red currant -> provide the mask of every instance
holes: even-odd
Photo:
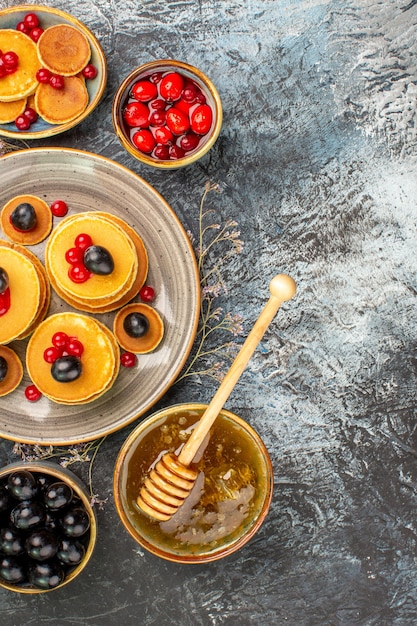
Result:
[[[169,155],[171,159],[179,159],[184,157],[185,156],[185,152],[181,147],[176,145],[172,145],[169,149]]]
[[[134,367],[136,365],[137,359],[136,355],[130,352],[125,352],[121,354],[120,361],[122,366],[128,368]]]
[[[185,133],[189,130],[190,126],[190,121],[187,115],[182,111],[172,106],[166,113],[166,124],[173,134],[178,135]]]
[[[71,280],[76,283],[81,283],[85,282],[89,279],[91,274],[87,268],[82,264],[73,264],[68,271],[68,275]]]
[[[65,257],[66,261],[72,265],[77,264],[82,264],[83,262],[84,253],[83,250],[79,247],[75,247],[68,249],[65,254]]]
[[[181,96],[184,86],[184,80],[182,76],[177,72],[170,72],[163,77],[160,84],[159,88],[161,96],[166,100],[172,102],[178,100]]]
[[[188,152],[195,149],[198,145],[200,140],[199,136],[193,133],[187,133],[180,138],[179,143],[180,147],[184,149],[187,153]]]
[[[84,350],[84,346],[83,345],[78,339],[74,338],[70,338],[68,342],[66,343],[65,350],[68,354],[72,356],[81,357],[82,354]]]
[[[200,104],[205,104],[206,102],[206,98],[204,94],[199,90],[198,89],[195,101],[196,102]]]
[[[161,144],[165,145],[173,142],[174,137],[173,136],[172,132],[166,127],[157,127],[154,132],[156,141]]]
[[[45,350],[43,355],[44,359],[47,363],[52,363],[56,361],[56,359],[62,356],[63,350],[63,348],[59,348],[55,346],[51,346],[46,349]]]
[[[6,70],[4,66],[0,64],[0,78],[3,78],[6,74]],[[1,62],[1,58],[0,60]]]
[[[68,333],[66,333],[62,331],[57,331],[52,337],[52,344],[57,348],[65,348],[66,344],[67,343],[69,338],[67,334]]]
[[[155,126],[161,126],[165,124],[166,119],[166,115],[164,111],[161,111],[157,110],[150,114],[149,121],[150,125]]]
[[[74,245],[84,251],[86,249],[92,245],[92,240],[91,236],[85,233],[81,233],[75,238]]]
[[[180,110],[184,113],[188,115],[190,110],[193,105],[192,103],[186,101],[182,98],[181,98],[175,103],[175,107]]]
[[[15,119],[15,124],[18,130],[28,130],[31,124],[29,119],[24,115],[22,114]]]
[[[91,80],[95,78],[97,76],[98,72],[97,68],[92,64],[90,63],[82,70],[82,74],[86,79]]]
[[[131,102],[123,109],[123,118],[126,124],[131,127],[136,127],[143,128],[148,126],[149,111],[148,107],[144,104],[139,102]]]
[[[39,20],[38,16],[34,13],[27,13],[24,17],[23,21],[26,26],[31,29],[39,26]]]
[[[197,94],[197,90],[194,84],[192,83],[187,83],[184,88],[182,94],[182,99],[189,103],[193,103],[195,100]]]
[[[166,106],[166,102],[163,100],[159,98],[153,100],[149,103],[149,107],[155,110],[165,110]]]
[[[32,402],[36,402],[40,399],[42,395],[35,385],[30,385],[25,388],[25,393],[26,399]]]
[[[145,302],[151,302],[154,300],[155,296],[155,292],[153,287],[146,285],[141,288],[141,289],[139,293],[140,298]]]
[[[34,27],[36,28],[32,28],[29,33],[28,32],[30,38],[36,43],[40,38],[44,31],[43,29],[39,27]]]
[[[30,28],[24,21],[20,21],[16,26],[16,30],[25,34],[29,34],[30,30],[31,30]]]
[[[212,123],[212,111],[210,106],[206,104],[202,104],[197,107],[191,114],[191,128],[195,133],[200,135],[204,135],[208,133],[211,127]]]
[[[132,140],[135,146],[142,152],[147,153],[151,153],[155,146],[155,140],[152,134],[149,130],[143,129],[138,131],[133,135]]]
[[[148,102],[153,99],[157,96],[157,89],[156,85],[148,80],[140,80],[133,86],[132,91],[132,95],[137,101],[142,102]]]
[[[50,86],[54,88],[55,89],[59,90],[64,88],[65,82],[64,77],[60,75],[51,74],[49,81]]]
[[[16,68],[18,64],[18,56],[15,52],[11,51],[8,51],[2,55],[2,59],[4,64],[6,68]]]
[[[153,156],[154,156],[160,160],[169,160],[169,148],[167,145],[157,144],[153,152]]]
[[[4,70],[6,75],[9,75],[15,73],[17,70],[17,66],[15,67],[6,67],[5,65]]]
[[[68,211],[68,206],[65,201],[61,200],[56,200],[51,204],[50,209],[53,215],[57,217],[62,217],[66,215]]]
[[[163,76],[163,73],[161,72],[154,72],[149,78],[150,82],[154,83],[156,84],[160,82]]]
[[[29,107],[27,107],[24,112],[23,115],[28,118],[31,124],[35,122],[38,118],[38,114],[37,113],[33,108]]]
[[[36,73],[36,78],[39,83],[49,83],[50,77],[51,79],[51,71],[46,68],[40,68]]]

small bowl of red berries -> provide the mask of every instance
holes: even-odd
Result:
[[[222,126],[222,106],[219,94],[210,79],[198,69],[184,62],[168,59],[150,62],[140,66],[131,72],[120,85],[113,100],[112,117],[115,131],[121,143],[130,154],[141,162],[158,168],[173,169],[192,164],[208,152],[217,140]]]

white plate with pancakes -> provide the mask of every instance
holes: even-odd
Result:
[[[20,54],[19,63],[16,73],[0,79],[0,136],[17,139],[41,139],[59,134],[72,128],[84,120],[96,107],[102,98],[107,82],[107,66],[105,56],[100,44],[92,32],[79,20],[60,10],[38,5],[21,5],[0,10],[0,48],[3,53],[9,50],[14,50]],[[49,47],[55,47],[62,42],[51,39],[55,30],[58,36],[59,29],[68,29],[61,34],[68,43],[62,58],[68,59],[69,46],[82,56],[78,70],[73,66],[64,67],[62,60],[58,59],[54,66],[54,59],[50,58],[47,39],[52,40]],[[33,13],[38,17],[40,27],[49,33],[34,43],[27,34],[16,31],[17,24],[23,21],[27,13]],[[45,67],[45,62],[55,74],[64,74],[65,88],[55,89],[46,84],[41,85],[35,78],[37,69]],[[26,107],[30,107],[42,113],[28,129],[19,130],[14,121],[18,115],[22,113]],[[87,62],[96,68],[98,74],[93,78],[84,78],[79,70]],[[68,41],[69,31],[79,38],[78,42]],[[43,40],[43,54],[41,49]]]
[[[174,211],[152,186],[128,169],[104,157],[87,152],[64,148],[34,148],[7,154],[1,159],[0,178],[0,210],[15,196],[30,194],[43,199],[49,206],[56,200],[63,200],[68,206],[67,217],[53,217],[53,233],[66,218],[87,214],[98,215],[106,213],[126,222],[141,238],[148,254],[148,270],[145,284],[154,287],[156,297],[150,304],[163,319],[164,331],[162,340],[154,351],[138,355],[135,367],[120,367],[112,385],[105,393],[87,403],[61,404],[53,401],[44,395],[34,403],[25,397],[25,388],[32,383],[26,365],[26,351],[29,338],[14,340],[7,344],[20,358],[24,366],[23,379],[15,390],[0,398],[0,437],[24,443],[46,445],[70,445],[99,438],[126,426],[141,416],[157,402],[174,382],[185,364],[196,335],[200,309],[200,281],[194,252],[188,236]],[[92,318],[112,331],[114,318],[119,309],[98,313],[80,311],[61,298],[52,287],[50,305],[46,319],[65,312],[82,314]],[[27,247],[43,265],[49,236],[43,242]],[[0,230],[0,239],[9,241],[4,232]],[[140,302],[139,294],[132,301]]]

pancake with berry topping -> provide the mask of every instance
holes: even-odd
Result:
[[[4,396],[16,389],[20,383],[23,376],[23,368],[21,360],[14,350],[6,346],[0,346],[0,397]]]
[[[35,109],[39,116],[45,121],[51,124],[64,124],[75,119],[83,113],[88,105],[89,97],[85,81],[76,76],[64,77],[64,87],[59,89],[53,87],[48,83],[41,83],[37,88],[35,94]]]
[[[44,240],[49,234],[52,228],[52,214],[50,208],[46,202],[40,198],[36,196],[26,194],[13,197],[4,206],[0,215],[0,224],[5,235],[13,242],[28,246],[37,244]],[[20,208],[24,216],[26,206],[26,212],[34,216],[34,226],[24,230],[18,228],[19,220],[15,220],[16,213]]]
[[[108,390],[113,384],[118,372],[120,356],[116,343],[109,330],[93,318],[82,314],[70,312],[65,312],[52,315],[42,322],[35,330],[28,343],[26,354],[26,366],[31,380],[41,393],[54,402],[66,404],[83,404],[95,400]],[[76,355],[64,346],[62,352],[56,359],[51,362],[46,361],[44,357],[45,351],[52,346],[52,338],[58,333],[65,333],[69,338],[78,340],[83,350]],[[73,370],[65,366],[69,363],[70,367],[77,366],[76,375],[72,375]],[[73,358],[64,360],[69,356]]]
[[[128,305],[120,309],[117,313],[114,319],[113,332],[119,344],[124,350],[137,354],[146,354],[155,350],[162,340],[164,332],[164,326],[163,321],[156,309],[144,303],[136,302]]]
[[[5,102],[11,102],[26,97],[35,91],[38,84],[36,77],[36,72],[41,66],[37,53],[37,46],[27,35],[18,31],[10,29],[2,29],[0,32],[0,49],[3,53],[11,51],[17,54],[18,58],[17,70],[0,78],[0,101]]]
[[[38,57],[43,66],[52,72],[64,76],[72,76],[82,71],[84,67],[88,64],[91,54],[90,44],[86,36],[76,28],[68,24],[57,24],[46,29],[38,40]]]
[[[25,111],[27,102],[27,98],[26,97],[8,102],[0,102],[0,124],[5,124],[14,122],[15,119]]]

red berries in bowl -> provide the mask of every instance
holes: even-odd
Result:
[[[218,137],[222,121],[222,108],[220,98],[212,82],[196,68],[182,62],[171,60],[151,62],[137,68],[123,81],[116,93],[113,103],[113,125],[121,143],[132,156],[147,164],[162,168],[177,168],[194,162],[208,152]]]

